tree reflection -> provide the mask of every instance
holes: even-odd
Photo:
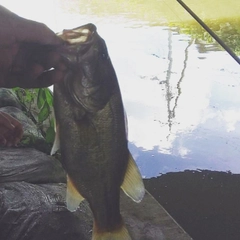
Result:
[[[166,96],[165,94],[167,105],[168,117],[169,135],[171,134],[172,124],[174,118],[175,118],[176,114],[176,110],[178,103],[178,101],[182,92],[181,88],[181,84],[185,76],[185,73],[187,68],[189,49],[192,45],[194,43],[194,39],[189,40],[188,44],[185,49],[184,51],[184,55],[182,71],[181,71],[179,79],[175,82],[177,83],[171,82],[172,72],[173,63],[174,59],[172,56],[173,49],[172,48],[172,37],[173,31],[172,29],[168,29],[168,58],[167,56],[168,62],[168,68],[166,72],[166,81],[162,81],[160,82],[161,84],[165,83],[166,92]],[[177,91],[178,92],[174,93],[173,89],[176,89]],[[177,85],[174,88],[174,84]],[[170,103],[173,102],[173,104]],[[170,106],[173,105],[173,107]]]
[[[206,21],[206,23],[225,43],[225,44],[229,46],[235,53],[235,54],[240,55],[240,18],[236,19],[237,18],[233,19],[220,19],[216,20]],[[201,41],[206,44],[214,44],[216,43],[214,39],[197,23],[193,22],[195,23],[187,23],[177,24],[180,28],[181,33],[188,34],[189,36],[190,34],[193,39],[197,39]],[[221,48],[219,45],[218,47],[219,51]],[[213,49],[216,50],[216,48]]]

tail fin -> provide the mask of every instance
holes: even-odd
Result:
[[[98,231],[95,223],[94,222],[93,231],[92,240],[132,240],[126,227],[123,223],[120,228],[111,232],[102,232]]]

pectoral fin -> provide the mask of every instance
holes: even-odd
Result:
[[[60,148],[60,141],[59,130],[59,126],[55,121],[55,137],[52,149],[51,148],[51,153],[49,154],[54,155]]]
[[[126,171],[124,180],[121,187],[125,194],[131,198],[136,202],[140,202],[144,196],[145,192],[145,190],[141,175],[137,166],[131,154],[129,152],[129,159],[127,169]]]
[[[67,174],[67,196],[66,194],[67,209],[72,212],[76,210],[78,207],[80,203],[80,202],[84,200],[84,197],[78,192],[69,176]]]

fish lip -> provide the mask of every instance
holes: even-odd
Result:
[[[77,43],[79,47],[78,52],[78,57],[80,53],[81,55],[81,56],[85,54],[93,44],[97,38],[98,34],[97,33],[97,29],[95,25],[91,23],[90,23],[83,26],[73,29],[74,30],[79,30],[83,29],[83,31],[87,29],[89,31],[89,35],[87,36],[86,41]],[[78,61],[80,61],[80,58],[78,58]]]
[[[64,42],[63,46],[60,49],[60,53],[65,54],[69,52],[75,54],[76,54],[76,48],[78,53],[84,54],[82,53],[86,51],[89,49],[85,49],[92,45],[93,41],[96,39],[97,33],[97,29],[95,25],[91,23],[87,24],[73,29],[68,30],[66,29],[61,32],[56,34],[59,38],[61,38]],[[75,49],[74,50],[74,51],[71,50]]]

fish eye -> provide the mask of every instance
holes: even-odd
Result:
[[[99,52],[102,59],[105,60],[109,59],[109,57],[107,49],[104,45],[102,50],[101,48],[101,51]]]
[[[102,59],[108,59],[108,54],[104,53],[101,54]]]

